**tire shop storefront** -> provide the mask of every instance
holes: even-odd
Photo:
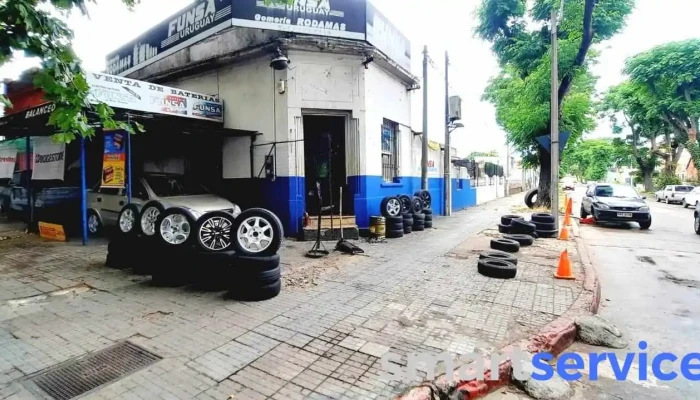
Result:
[[[170,256],[185,257],[189,249],[198,248],[201,254],[221,260],[232,259],[235,254],[241,258],[257,258],[267,264],[278,264],[280,258],[276,254],[284,234],[280,220],[270,211],[262,209],[243,210],[220,193],[223,186],[221,149],[227,137],[255,137],[255,132],[223,128],[223,103],[213,96],[100,73],[87,73],[90,103],[104,102],[115,110],[114,120],[142,125],[146,133],[130,135],[123,131],[96,129],[96,136],[90,139],[79,138],[68,144],[54,142],[49,136],[56,132],[46,124],[55,106],[47,103],[0,118],[0,136],[7,137],[9,146],[0,145],[3,153],[15,153],[10,157],[3,157],[0,170],[6,175],[17,175],[14,171],[28,170],[31,178],[21,183],[13,182],[12,190],[26,194],[26,208],[16,208],[30,224],[38,220],[74,225],[77,219],[81,221],[83,240],[99,230],[112,231],[108,263],[129,264],[125,257],[157,253],[159,249]],[[64,183],[58,193],[69,191],[71,197],[45,196],[63,203],[57,208],[40,197],[58,187],[31,188],[45,180],[64,182],[67,170],[77,170],[77,187]],[[80,210],[67,219],[64,210],[69,208]],[[25,151],[21,155],[17,150],[17,142],[25,142]],[[279,291],[279,279],[270,283]],[[99,121],[88,113],[91,124]],[[12,205],[19,200],[12,196]]]
[[[419,82],[411,73],[410,41],[366,0],[295,1],[293,5],[281,6],[254,0],[197,1],[110,54],[107,60],[109,73],[215,95],[226,103],[224,123],[227,128],[261,132],[255,137],[228,136],[224,139],[222,172],[228,197],[243,208],[257,206],[268,208],[280,217],[288,236],[305,236],[305,212],[314,218],[324,206],[323,215],[338,215],[342,204],[343,226],[361,230],[369,227],[371,215],[380,215],[381,202],[387,196],[412,195],[420,189],[421,136],[411,129],[411,101]],[[428,187],[436,215],[443,212],[442,151],[437,145],[429,151],[430,166]],[[465,177],[452,180],[454,210],[476,204],[474,190]],[[319,182],[322,198],[309,195]]]

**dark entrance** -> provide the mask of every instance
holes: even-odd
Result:
[[[318,201],[316,196],[307,196],[311,192],[315,193],[316,182],[320,182],[323,207],[333,205],[333,212],[323,212],[327,215],[339,213],[339,188],[343,187],[343,215],[354,215],[352,196],[347,189],[345,142],[345,117],[339,116],[304,115],[303,119],[304,135],[305,175],[307,199],[306,205],[307,212],[311,215],[318,215]]]

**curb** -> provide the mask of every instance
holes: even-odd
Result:
[[[531,353],[547,352],[557,356],[574,343],[577,331],[574,321],[577,316],[589,313],[596,314],[600,305],[601,293],[601,287],[595,268],[592,264],[587,250],[581,239],[577,239],[576,244],[581,265],[584,273],[584,284],[582,292],[568,311],[558,318],[546,325],[536,334],[531,337],[505,347],[495,352],[504,355],[511,354],[515,346],[524,349]],[[484,380],[473,380],[465,381],[460,379],[457,373],[450,379],[443,375],[432,382],[425,382],[420,386],[413,388],[402,394],[394,397],[395,400],[434,400],[446,398],[453,400],[464,400],[480,398],[511,383],[512,364],[510,358],[499,365],[498,380],[490,380],[492,370],[486,369]],[[490,357],[484,357],[484,366],[491,366]]]

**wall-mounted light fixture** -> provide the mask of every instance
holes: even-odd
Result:
[[[275,70],[286,70],[291,62],[289,58],[282,53],[281,49],[277,48],[273,55],[269,66]]]
[[[365,69],[368,69],[369,64],[373,62],[374,61],[374,57],[370,55],[369,57],[368,55],[362,63],[364,65]]]

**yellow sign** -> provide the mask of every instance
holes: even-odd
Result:
[[[124,187],[125,183],[125,153],[124,142],[126,133],[121,131],[105,132],[102,179],[102,187]]]
[[[39,222],[38,225],[39,227],[40,237],[47,239],[65,242],[66,241],[66,237],[64,229],[62,225],[54,224],[43,222]]]

